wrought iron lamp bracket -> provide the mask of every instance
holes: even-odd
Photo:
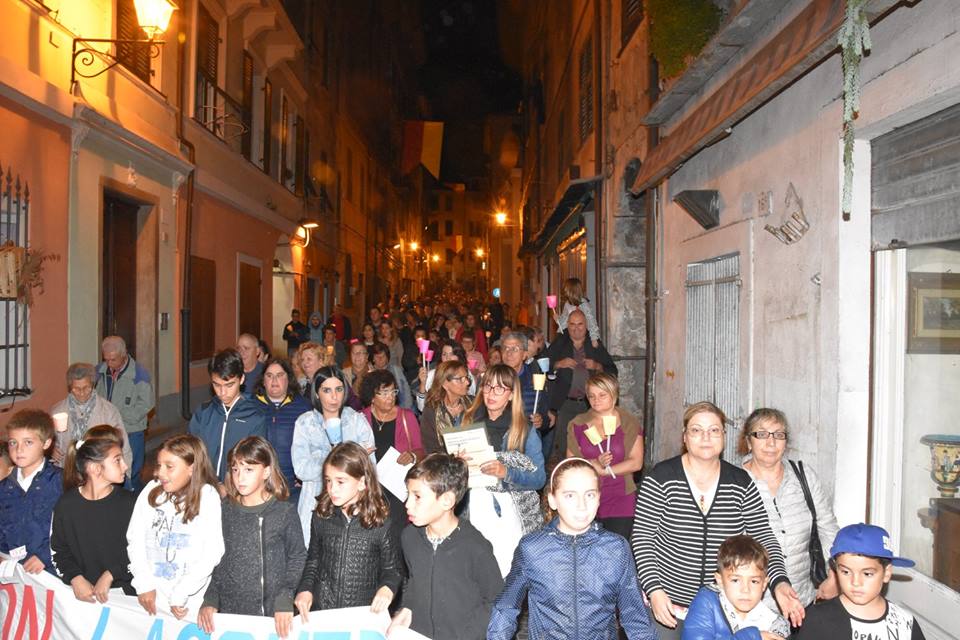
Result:
[[[157,58],[160,54],[160,46],[165,42],[152,39],[102,39],[74,38],[72,48],[71,88],[76,83],[78,77],[87,78],[97,77],[121,63],[116,54],[91,47],[86,45],[93,43],[107,43],[115,45],[128,45],[147,46],[150,58]],[[104,64],[103,68],[91,73],[82,70],[94,65],[98,60]]]

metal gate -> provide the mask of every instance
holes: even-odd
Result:
[[[27,257],[26,251],[28,235],[29,188],[19,175],[14,176],[9,165],[5,175],[0,165],[0,261],[2,265],[2,281],[0,288],[0,398],[10,396],[28,396],[31,392],[29,385],[29,316],[27,304],[18,301],[17,292],[21,268]]]
[[[741,284],[739,268],[739,254],[733,254],[687,265],[686,292],[686,307],[685,402],[687,406],[702,401],[711,401],[727,415],[727,433],[723,457],[729,461],[735,460],[739,421],[738,408],[739,384],[739,297]]]

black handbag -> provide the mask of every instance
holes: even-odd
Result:
[[[803,468],[802,461],[796,463],[790,459],[791,465],[800,482],[804,495],[805,500],[812,516],[812,522],[810,536],[808,543],[808,553],[810,560],[810,579],[815,589],[828,577],[826,562],[818,531],[816,510],[811,493]]]

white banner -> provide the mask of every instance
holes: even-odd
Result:
[[[216,631],[208,636],[195,623],[178,620],[168,612],[150,616],[140,606],[136,598],[122,594],[121,590],[113,590],[106,604],[82,602],[76,599],[71,588],[46,572],[37,575],[25,573],[20,565],[6,559],[0,566],[0,640],[70,640],[277,640],[273,618],[226,614],[216,614],[214,622]],[[302,624],[298,615],[294,619],[289,640],[384,640],[390,620],[386,613],[373,614],[365,607],[310,612],[308,624]],[[408,630],[398,630],[390,635],[390,640],[426,640],[424,636]]]

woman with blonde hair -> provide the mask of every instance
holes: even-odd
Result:
[[[313,342],[306,342],[299,346],[292,362],[297,382],[303,396],[310,400],[311,384],[316,371],[325,366],[334,366],[334,354],[328,353],[323,345]]]
[[[511,366],[496,365],[486,370],[478,396],[463,418],[464,427],[481,426],[485,429],[487,440],[494,450],[494,458],[480,463],[479,473],[491,477],[491,485],[473,488],[470,492],[470,521],[492,544],[501,572],[505,576],[510,568],[514,551],[522,535],[539,529],[543,523],[538,492],[546,482],[543,453],[539,433],[529,422],[524,410],[519,379]]]

